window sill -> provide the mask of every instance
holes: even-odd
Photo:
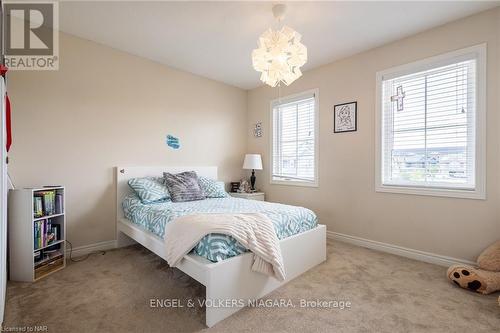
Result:
[[[486,192],[478,189],[472,190],[456,189],[436,188],[432,188],[412,187],[408,186],[386,185],[377,185],[375,190],[378,192],[389,193],[404,194],[415,195],[430,196],[439,197],[460,198],[467,199],[486,200]]]
[[[313,182],[296,181],[276,180],[271,180],[270,183],[272,185],[282,185],[289,186],[308,187],[319,187],[319,185],[317,181]]]

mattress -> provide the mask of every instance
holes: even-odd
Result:
[[[273,224],[278,238],[283,239],[311,229],[317,226],[317,216],[310,210],[302,207],[230,197],[226,198],[212,198],[203,200],[186,202],[167,202],[147,204],[142,203],[136,194],[128,194],[122,202],[125,217],[135,224],[139,225],[163,239],[165,232],[165,226],[179,216],[201,213],[261,213],[269,217]],[[220,234],[208,234],[192,250],[197,254],[213,262],[217,262],[248,251],[231,236]]]

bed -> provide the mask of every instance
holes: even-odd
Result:
[[[142,204],[129,187],[127,181],[131,178],[161,175],[163,171],[176,173],[193,169],[200,176],[217,179],[217,167],[117,167],[115,171],[117,191],[117,246],[125,246],[137,242],[164,259],[163,240],[165,225],[177,217],[198,212],[217,213],[240,212],[261,212],[271,219],[279,239],[286,272],[286,280],[281,282],[271,277],[252,271],[253,254],[249,252],[229,236],[214,234],[206,236],[180,263],[177,268],[206,286],[206,300],[254,300],[264,296],[288,281],[326,260],[326,227],[317,223],[317,219],[313,212],[304,208],[236,198],[215,198],[194,202],[176,203]],[[239,310],[242,306],[220,307],[206,307],[206,325],[210,327]]]

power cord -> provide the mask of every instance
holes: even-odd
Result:
[[[71,242],[67,240],[65,240],[68,244],[70,247],[70,252],[69,257],[70,261],[75,262],[79,262],[83,261],[87,259],[92,255],[98,254],[105,255],[106,253],[107,252],[102,250],[100,251],[96,251],[88,254],[78,259],[73,259],[72,256],[73,247]]]

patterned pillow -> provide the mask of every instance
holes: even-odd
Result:
[[[207,198],[224,198],[230,196],[226,193],[225,189],[225,185],[223,181],[218,181],[208,178],[200,176],[199,178],[198,176],[199,183],[201,187]]]
[[[128,181],[128,185],[132,188],[139,197],[142,203],[146,204],[163,201],[166,201],[170,199],[170,195],[166,186],[163,182],[163,178],[159,177],[146,177],[142,178],[133,178]]]
[[[202,200],[206,198],[202,190],[198,181],[198,177],[194,171],[189,171],[176,174],[172,174],[164,172],[165,183],[167,187],[173,202],[181,202],[198,200]]]

